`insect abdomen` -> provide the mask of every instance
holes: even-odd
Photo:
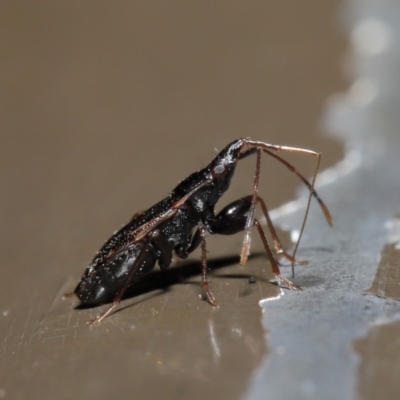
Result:
[[[123,251],[112,259],[97,267],[91,270],[89,266],[74,292],[82,303],[86,305],[94,305],[103,304],[113,299],[118,291],[123,287],[130,272],[140,251],[141,247],[138,243]],[[146,253],[145,257],[135,273],[131,280],[132,283],[137,282],[143,275],[154,267],[157,257],[153,250],[149,249]]]

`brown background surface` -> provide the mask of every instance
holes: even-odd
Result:
[[[312,148],[324,153],[323,168],[341,158],[340,145],[318,134],[318,122],[326,97],[346,87],[338,71],[345,44],[335,27],[338,1],[290,1],[278,2],[159,2],[56,2],[45,5],[41,2],[2,2],[0,8],[0,40],[2,51],[0,106],[0,244],[1,248],[0,335],[0,396],[15,399],[35,398],[50,399],[131,397],[136,398],[240,398],[248,387],[251,377],[267,351],[258,300],[279,293],[276,287],[267,283],[269,267],[262,258],[260,242],[254,241],[255,256],[245,270],[237,266],[241,237],[214,237],[209,240],[211,279],[220,307],[217,311],[199,299],[197,254],[178,268],[178,273],[159,274],[140,295],[123,302],[124,310],[113,315],[95,329],[85,324],[99,309],[75,310],[73,300],[62,300],[63,293],[73,290],[89,260],[108,236],[134,214],[164,197],[180,179],[209,162],[216,152],[233,139],[246,136],[273,143]],[[272,209],[293,197],[297,182],[271,160],[264,160],[261,191]],[[254,161],[245,160],[224,203],[250,192]],[[311,174],[313,160],[305,160],[304,173]],[[247,284],[250,274],[258,276],[256,285]],[[291,158],[301,169],[304,156]]]

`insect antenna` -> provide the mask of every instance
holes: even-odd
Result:
[[[309,189],[309,194],[307,204],[302,223],[299,236],[296,242],[295,247],[293,252],[292,271],[292,275],[294,278],[294,266],[295,258],[306,223],[310,207],[312,195],[316,198],[320,206],[329,225],[332,226],[332,218],[327,207],[317,194],[314,188],[317,173],[319,169],[321,157],[320,153],[311,153],[317,157],[317,161],[312,180],[310,185],[307,179],[296,170],[295,167],[282,158],[276,154],[267,149],[263,148],[263,151],[270,155],[282,163],[292,172],[296,174]]]
[[[312,195],[318,202],[320,206],[325,218],[330,226],[333,226],[333,220],[330,213],[328,208],[324,202],[319,196],[315,190],[313,186],[302,174],[298,172],[294,166],[273,152],[263,148],[263,151],[276,159],[286,166],[288,169],[299,177],[312,194]],[[318,171],[319,167],[319,161],[317,166],[316,171]]]
[[[309,211],[312,195],[316,198],[320,206],[329,225],[332,226],[332,218],[326,205],[319,197],[314,189],[315,182],[317,173],[319,169],[321,157],[320,153],[305,149],[286,146],[275,145],[249,139],[244,139],[244,145],[251,147],[242,153],[240,158],[246,157],[254,152],[254,149],[257,149],[258,158],[261,149],[266,153],[270,155],[282,163],[292,172],[296,174],[309,189],[309,194],[306,209],[300,231],[299,237],[294,248],[292,266],[292,274],[294,277],[294,260],[305,226]],[[278,152],[283,152],[281,151],[294,152],[312,155],[316,157],[317,159],[316,165],[311,183],[309,183],[305,177],[298,172],[294,166],[276,154]],[[247,219],[246,228],[246,234],[245,239],[251,237],[247,230],[247,226],[250,221],[254,221],[254,216]],[[258,189],[258,184],[259,170],[256,169],[256,173],[254,181],[254,185],[257,185],[257,191]],[[246,242],[243,243],[242,256],[244,254]],[[256,192],[253,192],[253,197],[256,196]]]

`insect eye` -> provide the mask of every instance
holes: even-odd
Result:
[[[218,165],[213,168],[212,173],[213,176],[216,177],[224,176],[226,173],[226,168],[222,165]]]

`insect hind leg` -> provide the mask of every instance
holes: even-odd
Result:
[[[152,239],[159,234],[159,230],[155,230],[148,236],[142,247],[127,276],[124,283],[121,286],[114,297],[111,304],[106,310],[95,317],[88,322],[89,325],[93,325],[101,321],[109,315],[120,302],[125,292],[132,282],[136,273],[139,269],[145,257],[148,248]]]

